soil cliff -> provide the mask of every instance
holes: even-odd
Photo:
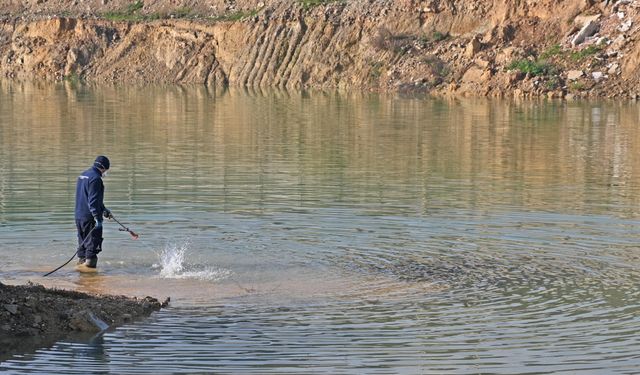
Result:
[[[345,0],[232,1],[224,0],[36,0],[24,1],[10,0],[0,7],[0,76],[12,79],[82,80],[90,82],[181,83],[270,87],[331,89],[342,88],[382,91],[425,92],[439,95],[585,97],[638,98],[640,47],[638,40],[640,25],[640,0],[597,1],[589,0],[483,0],[473,1],[451,0]]]

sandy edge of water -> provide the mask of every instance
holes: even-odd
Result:
[[[106,326],[113,327],[144,317],[167,306],[169,302],[168,297],[163,303],[152,297],[139,298],[123,296],[91,294],[61,289],[49,288],[29,282],[25,285],[7,285],[0,283],[0,362],[5,360],[16,354],[24,354],[49,345],[69,335],[79,333],[93,335],[105,330]]]

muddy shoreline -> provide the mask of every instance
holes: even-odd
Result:
[[[168,305],[168,299],[163,302],[151,297],[140,298],[121,296],[90,294],[66,290],[49,288],[31,283],[24,285],[8,285],[0,283],[0,362],[9,358],[13,355],[31,352],[38,348],[50,345],[59,340],[70,335],[85,335],[89,337],[102,331],[107,327],[112,328],[148,316],[152,313]]]

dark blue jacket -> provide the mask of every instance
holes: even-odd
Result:
[[[91,220],[96,219],[101,222],[105,208],[103,203],[104,193],[104,187],[101,173],[95,166],[83,172],[78,178],[76,190],[75,217],[78,220]]]

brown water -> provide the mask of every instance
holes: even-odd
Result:
[[[1,83],[0,88],[0,281],[18,283],[26,280],[82,290],[173,298],[171,307],[142,322],[119,328],[91,341],[64,340],[49,348],[3,362],[0,369],[8,373],[94,372],[133,373],[167,372],[384,374],[503,373],[637,373],[640,363],[640,318],[638,226],[640,187],[640,107],[634,104],[415,99],[369,95],[208,90],[203,87],[98,88]],[[45,279],[41,275],[66,261],[74,250],[73,198],[75,178],[99,153],[110,156],[113,168],[106,180],[106,203],[119,220],[142,234],[136,242],[107,222],[100,274],[81,278],[69,266]]]

